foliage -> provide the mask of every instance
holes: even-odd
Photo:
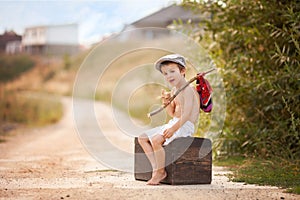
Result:
[[[4,55],[0,55],[0,83],[9,81],[17,77],[18,76],[22,73],[30,69],[34,66],[34,62],[29,56],[25,55],[10,55],[12,56]]]
[[[209,50],[217,64],[222,70],[227,97],[227,111],[223,134],[221,139],[223,152],[227,155],[237,154],[248,156],[273,157],[281,157],[287,159],[300,159],[300,153],[300,66],[300,5],[297,0],[283,1],[270,0],[252,1],[237,0],[219,1],[194,1],[185,0],[182,4],[193,8],[196,13],[210,13],[210,17],[199,24],[206,30],[193,31],[192,35]]]
[[[65,54],[63,57],[64,67],[64,69],[69,70],[71,66],[70,54],[69,56],[69,54]]]
[[[18,123],[30,125],[43,125],[57,122],[62,116],[63,112],[62,108],[62,104],[57,99],[39,95],[19,94],[12,91],[4,90],[0,88],[0,123]]]

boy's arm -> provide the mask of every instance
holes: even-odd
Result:
[[[173,100],[165,109],[169,116],[174,117],[175,109],[175,105]]]
[[[194,91],[192,90],[185,90],[181,102],[181,116],[179,120],[170,128],[165,131],[164,133],[164,137],[167,138],[171,137],[184,123],[188,121],[190,113],[192,113],[192,109],[195,109],[195,103],[193,99]]]
[[[168,115],[172,117],[174,117],[175,109],[175,105],[173,100],[165,109]],[[171,96],[171,93],[166,93],[166,91],[164,90],[162,90],[162,102],[165,106],[168,103]]]

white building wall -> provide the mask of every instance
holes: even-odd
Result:
[[[79,44],[78,37],[78,25],[76,24],[70,24],[66,25],[46,26],[33,27],[29,28],[28,27],[25,31],[23,36],[22,43],[24,46],[37,45],[77,45]]]
[[[24,33],[22,40],[22,44],[26,46],[27,45],[44,45],[46,42],[46,27],[35,27],[31,28],[27,28]]]
[[[53,45],[77,45],[79,44],[78,39],[78,28],[77,24],[70,24],[68,25],[48,26],[47,25],[46,34],[46,44]]]
[[[16,54],[22,52],[22,46],[21,41],[11,41],[7,43],[6,46],[6,50],[5,50],[7,54]]]

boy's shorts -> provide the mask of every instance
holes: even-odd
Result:
[[[187,121],[176,131],[172,137],[166,139],[166,140],[163,145],[168,145],[170,142],[179,137],[188,137],[193,135],[195,130],[195,126],[192,122],[188,121]],[[168,123],[161,126],[156,127],[152,129],[145,131],[145,133],[148,137],[151,143],[152,143],[152,137],[158,134],[161,135],[163,135],[164,131],[169,128],[173,126],[179,119],[180,118],[172,118]]]

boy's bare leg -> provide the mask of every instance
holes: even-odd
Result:
[[[156,169],[156,160],[154,156],[153,149],[149,139],[147,135],[143,134],[142,135],[138,137],[138,141],[145,153],[150,162],[151,163],[152,169]]]
[[[156,135],[152,140],[152,147],[154,151],[154,155],[156,162],[157,168],[153,170],[152,178],[146,183],[149,185],[158,185],[165,177],[166,179],[167,174],[165,170],[165,152],[162,146],[165,140],[163,136],[159,135]]]

